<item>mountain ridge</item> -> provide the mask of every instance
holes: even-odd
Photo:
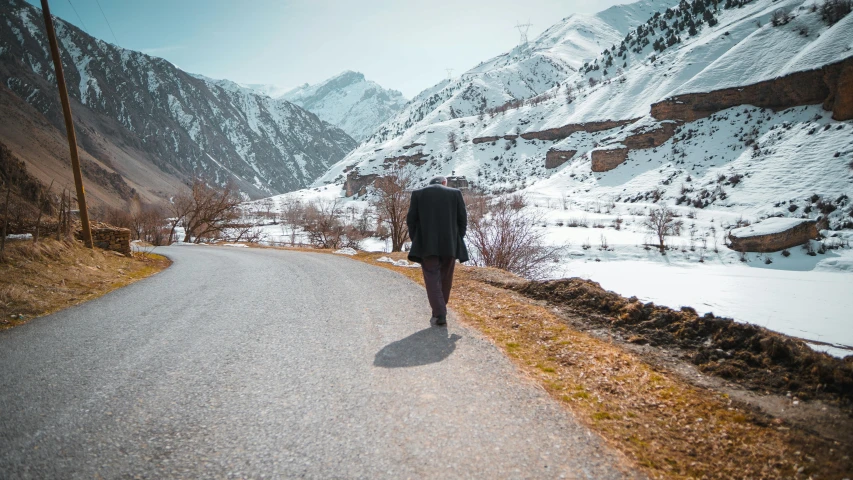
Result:
[[[108,44],[57,18],[55,22],[70,96],[75,103],[75,122],[87,116],[90,129],[79,128],[81,148],[104,141],[111,146],[101,151],[122,152],[110,159],[119,173],[141,185],[145,183],[137,163],[152,163],[179,183],[199,174],[219,185],[232,180],[247,197],[257,198],[305,187],[357,144],[347,134],[292,103],[259,95],[247,89],[228,88],[186,73],[165,60]],[[20,0],[9,0],[0,8],[0,80],[17,95],[47,117],[56,128],[64,129],[55,92],[54,77],[40,10]],[[150,193],[163,199],[164,193]]]

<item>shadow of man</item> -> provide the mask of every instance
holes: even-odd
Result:
[[[400,340],[390,343],[375,354],[374,366],[386,368],[401,368],[419,366],[441,362],[452,354],[456,347],[456,342],[462,337],[456,334],[448,335],[447,328],[437,328],[429,327]]]

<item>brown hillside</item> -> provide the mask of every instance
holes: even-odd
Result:
[[[95,207],[107,205],[121,207],[138,198],[148,203],[158,203],[181,187],[181,180],[158,169],[147,160],[144,154],[97,133],[92,125],[107,122],[96,118],[86,109],[72,102],[79,144],[79,150],[87,196],[91,205]],[[54,189],[75,189],[70,164],[68,146],[64,130],[59,130],[45,117],[13,93],[5,85],[0,86],[0,142],[14,155],[24,162],[29,172],[45,185],[55,182]]]

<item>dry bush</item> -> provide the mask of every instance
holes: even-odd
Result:
[[[820,6],[820,13],[824,22],[831,26],[833,25],[849,14],[853,11],[853,1],[849,0],[825,0]]]
[[[320,199],[310,202],[305,209],[302,226],[310,244],[317,248],[330,249],[339,249],[345,238],[345,226],[342,220],[340,200],[336,198],[332,200]]]
[[[472,249],[471,253],[472,261],[475,265],[499,268],[527,278],[538,278],[544,276],[559,259],[563,247],[545,245],[544,231],[536,227],[542,222],[541,216],[524,208],[526,203],[521,195],[503,196],[490,199],[484,196],[469,195],[472,206],[469,210],[467,240]]]
[[[191,242],[200,243],[204,241],[219,238],[223,231],[239,220],[240,215],[239,206],[241,201],[237,188],[230,183],[221,188],[210,185],[202,179],[195,178],[189,190],[180,193],[174,197],[169,207],[169,213],[171,217],[171,227],[169,235],[169,243],[173,240],[175,230],[178,225],[183,225],[185,232],[184,242]]]
[[[302,225],[305,214],[306,207],[299,200],[287,200],[282,204],[279,216],[280,223],[281,221],[283,233],[285,229],[289,230],[290,242],[291,246],[295,245],[297,233],[297,229]]]
[[[165,245],[168,239],[168,231],[166,227],[166,211],[162,206],[143,204],[140,209],[132,215],[132,225],[131,229],[135,238],[152,244],[156,246]]]
[[[382,223],[387,226],[392,246],[392,252],[401,251],[404,243],[408,240],[409,236],[406,219],[411,199],[411,192],[414,182],[413,175],[400,166],[395,166],[389,173],[377,179],[374,184],[376,196],[372,203]]]

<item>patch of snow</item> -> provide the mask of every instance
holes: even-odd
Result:
[[[389,263],[397,267],[410,268],[420,268],[420,265],[416,263],[411,263],[404,259],[394,260],[388,257],[383,256],[377,259],[376,262]]]
[[[346,255],[350,256],[355,255],[358,253],[355,249],[347,247],[334,251],[333,253],[342,255]]]
[[[32,240],[33,237],[32,234],[26,233],[28,234],[11,234],[6,236],[7,241],[8,240]]]

